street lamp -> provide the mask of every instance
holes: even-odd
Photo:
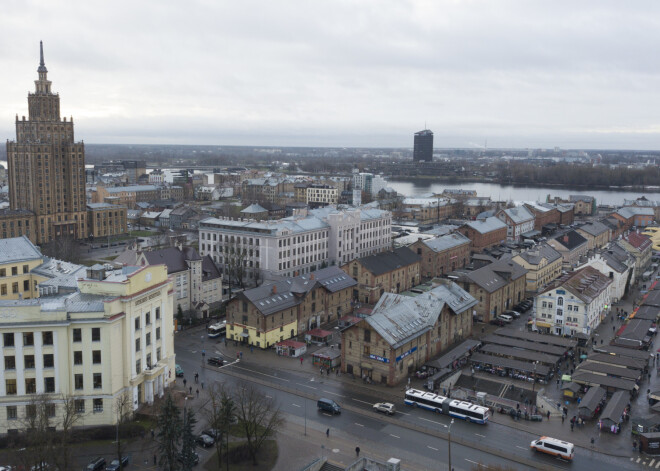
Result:
[[[534,367],[533,370],[533,386],[532,390],[534,393],[535,388],[536,378],[536,372],[538,361],[538,360],[533,362]]]
[[[448,427],[448,467],[449,471],[452,471],[451,458],[451,427],[454,423],[454,419],[452,418],[450,423]]]

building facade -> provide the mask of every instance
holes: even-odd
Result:
[[[608,226],[598,221],[594,221],[588,224],[585,224],[575,229],[587,240],[589,250],[601,248],[608,244],[611,239],[611,231]]]
[[[457,230],[471,240],[471,250],[475,253],[479,253],[484,250],[500,244],[506,241],[507,237],[507,225],[495,217],[489,217],[484,220],[469,221]]]
[[[421,257],[421,277],[428,278],[441,277],[458,268],[464,267],[469,263],[470,257],[470,241],[467,237],[460,233],[456,232],[432,239],[428,240],[419,239],[409,247]]]
[[[0,324],[5,369],[0,371],[0,421],[4,432],[21,429],[33,400],[42,394],[52,405],[52,426],[61,429],[62,397],[73,400],[79,419],[76,426],[92,426],[114,424],[117,420],[115,401],[126,396],[130,410],[136,410],[143,404],[153,403],[155,396],[161,397],[174,379],[174,353],[171,285],[164,266],[144,267],[125,267],[121,270],[107,272],[99,265],[88,268],[48,260],[35,270],[44,280],[39,287],[39,298],[16,301],[0,301],[3,314]]]
[[[554,239],[547,240],[547,244],[562,255],[564,265],[573,268],[579,265],[581,258],[587,254],[589,248],[587,239],[586,239],[576,231],[572,230]]]
[[[565,335],[572,336],[578,333],[589,335],[609,313],[609,306],[611,302],[612,279],[589,266],[563,276],[535,299],[535,317],[532,324],[539,330],[558,335]]]
[[[383,293],[399,293],[407,290],[420,283],[420,256],[405,246],[392,251],[384,252],[356,259],[340,268],[355,280],[358,284],[354,289],[353,298],[367,304],[376,304]]]
[[[16,119],[16,141],[7,141],[7,153],[10,208],[14,210],[28,210],[35,214],[33,239],[38,243],[47,242],[57,237],[86,237],[87,231],[85,180],[85,158],[84,143],[74,141],[73,119],[60,118],[60,96],[52,91],[51,82],[47,77],[48,71],[44,63],[43,46],[42,44],[40,62],[34,93],[28,93],[28,118]]]
[[[89,203],[87,207],[88,228],[89,232],[88,236],[95,238],[99,238],[119,235],[127,232],[127,208],[122,205],[115,205],[104,203]]]
[[[338,188],[327,185],[311,185],[306,188],[306,203],[311,207],[315,207],[325,205],[337,204],[339,192],[338,194]]]
[[[526,289],[527,293],[536,293],[552,282],[560,276],[562,272],[563,260],[562,255],[547,244],[542,244],[532,249],[514,256],[512,260],[527,270],[526,277],[526,281],[527,285]]]
[[[337,267],[330,267],[308,274],[273,282],[265,283],[258,287],[242,291],[227,304],[227,338],[260,348],[268,348],[277,343],[294,337],[352,312],[351,298],[356,282]]]
[[[471,335],[472,331],[471,309],[476,303],[475,299],[454,283],[446,282],[428,292],[416,297],[387,293],[382,296],[370,316],[351,326],[342,332],[341,352],[341,371],[350,374],[382,384],[393,386],[404,382],[429,360]]]
[[[518,207],[502,209],[496,213],[496,217],[507,225],[507,239],[510,241],[519,241],[524,233],[534,230],[534,225],[535,219],[533,214],[523,206]]]
[[[433,132],[427,129],[415,133],[414,138],[413,161],[418,162],[422,161],[431,162],[433,159]]]

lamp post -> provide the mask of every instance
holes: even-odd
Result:
[[[533,386],[532,390],[534,393],[535,388],[536,378],[536,372],[538,361],[538,360],[533,362],[534,367],[533,370]]]
[[[448,467],[449,471],[452,471],[451,458],[451,427],[454,423],[454,419],[452,418],[450,423],[448,427]]]

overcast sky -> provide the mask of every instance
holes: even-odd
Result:
[[[507,1],[273,0],[43,1],[7,0],[0,15],[0,136],[15,139],[14,115],[27,115],[27,92],[33,90],[39,58],[39,39],[44,41],[45,57],[53,90],[60,93],[62,116],[74,116],[77,139],[92,143],[118,143],[412,147],[412,134],[426,126],[435,132],[435,147],[495,147],[535,147],[660,149],[660,1]]]

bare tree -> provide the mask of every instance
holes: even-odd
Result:
[[[223,273],[227,278],[229,286],[229,295],[231,299],[231,286],[234,281],[239,285],[242,290],[245,286],[245,281],[248,252],[248,248],[240,246],[237,240],[234,240],[225,245],[219,245],[217,249],[221,250],[218,254],[222,262],[224,268]]]
[[[247,439],[248,451],[252,459],[254,466],[258,464],[257,459],[258,453],[265,441],[274,436],[283,423],[284,419],[279,409],[271,398],[269,398],[254,385],[250,383],[238,385],[239,388],[234,395],[234,399],[239,427]]]
[[[27,469],[42,463],[46,463],[53,458],[54,443],[55,435],[54,430],[55,426],[52,420],[55,416],[55,404],[48,395],[41,394],[31,396],[30,400],[25,407],[26,411],[25,415],[21,420],[21,427],[25,432],[25,438],[27,447],[23,449],[20,457],[21,461]]]
[[[235,416],[235,405],[230,393],[221,384],[217,383],[208,390],[209,394],[210,400],[205,411],[206,415],[206,421],[209,427],[213,429],[215,433],[215,444],[218,460],[218,470],[222,470],[223,438],[225,443],[225,455],[228,459],[228,449],[230,426],[232,421]],[[227,470],[228,468],[228,460],[227,462]]]
[[[121,425],[127,421],[131,412],[132,402],[128,394],[123,393],[114,400],[116,424],[116,448],[117,458],[121,463],[122,453],[122,446],[120,430]]]
[[[79,263],[81,259],[81,251],[78,242],[72,237],[64,236],[66,237],[57,237],[41,246],[43,254],[49,257],[74,263]]]
[[[57,419],[57,426],[59,430],[57,443],[53,460],[59,469],[70,469],[71,459],[71,437],[73,429],[81,418],[83,414],[78,411],[75,397],[71,396],[62,395],[58,401],[59,408],[59,413]]]

